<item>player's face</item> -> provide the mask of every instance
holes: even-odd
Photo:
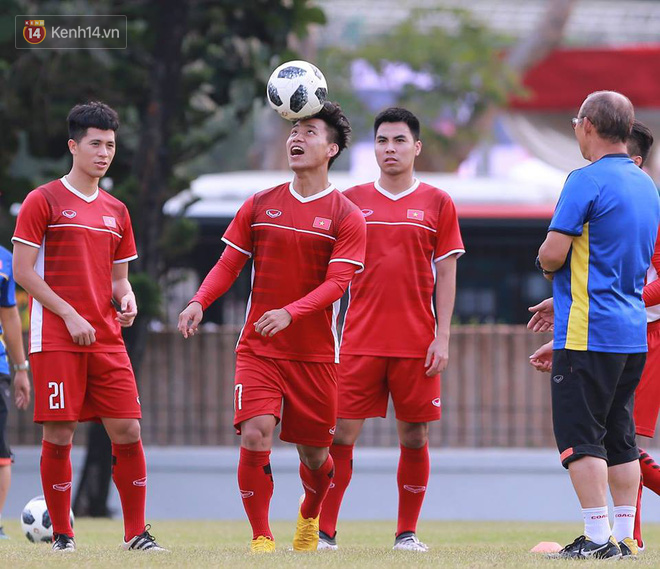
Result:
[[[326,123],[322,120],[313,118],[300,121],[294,124],[286,143],[289,166],[294,171],[317,168],[327,163],[338,151],[338,146],[328,140],[328,132]]]
[[[115,132],[112,130],[102,130],[95,128],[89,128],[83,138],[78,142],[71,140],[69,142],[69,147],[74,159],[74,167],[79,169],[92,178],[99,178],[105,175],[115,155]]]
[[[378,165],[382,172],[391,175],[398,175],[412,170],[414,166],[414,161],[421,151],[421,141],[415,141],[407,124],[403,122],[395,123],[382,123],[378,128],[375,138],[375,153]]]

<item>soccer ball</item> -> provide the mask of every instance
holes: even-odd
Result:
[[[21,515],[21,527],[28,540],[34,543],[43,542],[52,542],[53,534],[52,524],[45,500],[43,496],[38,496],[29,501],[25,506]],[[74,516],[72,511],[70,511],[70,520],[73,528]]]
[[[319,112],[327,98],[327,84],[325,78],[319,69],[311,63],[304,61],[291,61],[281,65],[274,70],[267,84],[267,96],[270,106],[278,112],[285,119],[294,121],[309,117]]]

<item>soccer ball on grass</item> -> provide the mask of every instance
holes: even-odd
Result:
[[[304,61],[290,61],[279,66],[272,73],[267,85],[267,96],[270,106],[278,112],[285,119],[294,121],[309,117],[319,112],[327,98],[327,83],[321,71],[311,63]]]
[[[52,524],[45,500],[43,496],[38,496],[29,501],[25,506],[21,515],[21,526],[24,533],[28,540],[34,543],[45,542],[51,542],[53,537],[53,531]],[[73,528],[74,516],[72,511],[70,511],[70,520]]]

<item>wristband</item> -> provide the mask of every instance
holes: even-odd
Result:
[[[537,256],[535,261],[535,265],[537,269],[541,271],[543,275],[554,274],[554,271],[549,271],[543,268],[541,265],[539,257]]]
[[[13,371],[29,371],[30,367],[28,359],[27,361],[26,359],[23,363],[19,364],[13,364],[12,367]]]

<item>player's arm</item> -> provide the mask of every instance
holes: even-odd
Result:
[[[660,277],[654,281],[645,285],[643,289],[643,293],[642,296],[646,307],[660,304]],[[660,274],[660,232],[657,239],[654,252],[652,256],[651,263],[659,276]]]
[[[16,365],[23,365],[26,361],[22,335],[22,328],[20,316],[18,309],[15,305],[7,307],[4,306],[0,307],[0,320],[2,324],[3,333],[3,337],[9,357],[12,363]],[[15,400],[16,406],[20,409],[26,409],[30,401],[30,397],[31,389],[27,369],[15,370],[14,377],[14,384]]]
[[[447,367],[449,355],[449,343],[451,319],[455,302],[457,255],[454,254],[435,262],[436,272],[436,303],[437,321],[436,336],[428,349],[425,364],[427,368],[426,375],[430,377],[439,374]]]
[[[194,296],[186,307],[179,315],[178,328],[185,338],[194,335],[203,316],[203,311],[207,309],[214,301],[227,292],[238,276],[249,257],[245,252],[240,251],[233,246],[228,245],[223,252],[219,260],[207,275]]]
[[[73,307],[53,291],[50,287],[34,269],[39,249],[30,245],[14,240],[13,270],[15,280],[36,300],[53,313],[63,319],[68,330],[75,344],[88,346],[95,342],[95,330],[92,325],[79,315]]]
[[[556,231],[550,230],[547,235],[545,240],[541,246],[538,254],[540,266],[548,273],[553,273],[558,270],[564,265],[573,241],[573,236]],[[544,273],[546,277],[552,280],[552,275]]]
[[[263,336],[272,336],[289,326],[292,322],[324,309],[342,297],[355,273],[361,266],[350,262],[334,262],[330,261],[324,282],[302,298],[280,309],[271,310],[264,313],[255,324],[255,331]]]
[[[112,271],[112,296],[117,312],[117,319],[121,327],[130,327],[133,323],[138,311],[136,300],[135,296],[128,278],[128,262],[122,262],[113,264]]]

